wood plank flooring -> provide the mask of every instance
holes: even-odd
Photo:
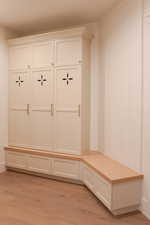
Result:
[[[21,174],[13,172],[6,172],[0,175],[0,225],[150,225],[150,221],[149,221],[139,212],[119,217],[113,217],[109,212],[96,198],[96,197],[83,186],[56,181],[29,175]]]

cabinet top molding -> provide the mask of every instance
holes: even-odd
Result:
[[[9,46],[20,45],[24,44],[33,43],[39,41],[46,41],[59,39],[66,38],[81,37],[85,39],[89,39],[89,40],[93,38],[93,34],[89,32],[86,28],[87,27],[78,27],[80,28],[67,29],[58,31],[54,31],[46,33],[29,36],[26,36],[18,38],[8,40],[8,42]]]

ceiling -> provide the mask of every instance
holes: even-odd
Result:
[[[80,25],[92,22],[94,22],[99,19],[102,14],[112,6],[117,0],[0,0],[0,23],[4,26],[10,28],[15,31],[22,35],[32,34],[44,31],[72,26]]]

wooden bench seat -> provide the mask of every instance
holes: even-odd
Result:
[[[31,149],[19,148],[8,146],[9,147],[5,147],[5,150],[9,151],[25,153],[47,157],[52,157],[66,159],[83,161],[85,163],[110,182],[113,183],[124,182],[130,180],[137,179],[141,179],[143,178],[143,174],[138,173],[132,170],[127,167],[103,154],[95,152],[92,152],[86,155],[80,155],[82,156],[76,155],[65,154],[59,153],[50,152],[35,150]]]
[[[143,177],[143,174],[140,174],[132,170],[116,161],[108,157],[103,154],[99,153],[95,153],[95,154],[86,155],[82,157],[82,159],[87,165],[93,169],[102,176],[110,182],[113,183],[125,182],[129,180],[140,179],[144,178]]]
[[[139,206],[141,198],[141,187],[142,183],[143,175],[136,172],[104,155],[100,153],[92,152],[86,155],[82,155],[80,156],[76,155],[62,154],[58,153],[35,150],[31,149],[19,148],[9,146],[5,147],[6,153],[6,164],[7,168],[12,169],[16,169],[23,170],[27,172],[31,172],[50,175],[57,177],[67,178],[81,183],[82,182],[93,192],[114,215],[117,215],[136,210]]]

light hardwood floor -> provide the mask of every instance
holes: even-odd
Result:
[[[150,225],[150,221],[149,221],[140,213],[129,214],[124,216],[118,217],[113,217],[105,207],[96,199],[94,195],[90,192],[83,186],[61,182],[33,176],[11,172],[6,172],[0,175],[0,225]]]

